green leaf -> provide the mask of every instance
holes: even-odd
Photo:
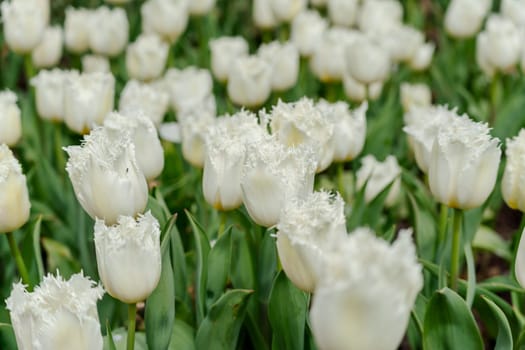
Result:
[[[472,249],[468,243],[464,245],[464,249],[467,265],[468,274],[467,287],[466,302],[469,308],[471,308],[474,300],[476,289],[476,279],[475,264]]]
[[[256,289],[256,280],[255,271],[254,254],[250,248],[246,237],[249,233],[240,231],[234,227],[231,234],[232,254],[232,261],[236,263],[231,263],[231,268],[230,275],[234,288],[241,289]]]
[[[183,321],[176,319],[174,323],[174,326],[170,344],[168,350],[195,350],[195,344],[194,340],[195,336],[193,328]]]
[[[415,239],[417,246],[419,255],[424,258],[429,260],[433,258],[434,254],[437,237],[437,229],[435,220],[430,211],[425,210],[419,199],[407,191],[408,196],[412,211],[414,220],[414,225]]]
[[[41,229],[42,215],[39,215],[34,225],[32,234],[33,242],[34,257],[37,268],[38,276],[40,281],[43,277],[45,272],[43,263],[42,259],[42,255],[40,243]]]
[[[205,316],[206,296],[206,286],[208,269],[208,256],[210,249],[210,245],[206,233],[196,221],[189,211],[185,210],[185,212],[190,222],[194,235],[196,250],[197,263],[196,272],[197,277],[196,284],[196,308],[197,324],[199,325],[203,320]]]
[[[65,279],[69,279],[71,275],[80,271],[81,267],[77,260],[73,256],[69,247],[59,242],[49,238],[45,237],[42,240],[43,247],[46,253],[47,257],[47,261],[48,271],[54,272],[58,269],[60,273]]]
[[[171,264],[170,250],[168,249],[169,245],[171,228],[167,228],[169,233],[165,234],[161,246],[162,252],[162,268],[159,283],[153,292],[146,301],[145,319],[147,343],[150,349],[167,349],[170,343],[170,339],[172,334],[175,315],[175,297],[173,277],[173,270]],[[174,216],[169,223],[173,225],[175,218]]]
[[[478,328],[471,312],[464,300],[455,292],[447,288],[445,288],[435,292],[429,302],[426,312],[424,322],[423,345],[423,349],[432,350],[448,350],[452,349],[471,350],[476,350],[483,349],[483,342]]]
[[[188,304],[188,308],[190,303],[187,291],[187,268],[186,259],[184,251],[184,247],[180,235],[180,233],[176,225],[173,225],[171,231],[170,235],[171,255],[173,272],[173,276],[175,292],[176,297],[180,300]]]
[[[496,340],[496,344],[493,350],[505,350],[513,348],[513,341],[511,329],[508,321],[505,315],[501,309],[491,300],[485,296],[480,297],[487,303],[491,310],[495,319],[496,319],[498,327],[498,335]]]
[[[227,292],[211,307],[210,311],[199,327],[196,337],[196,349],[219,350],[232,350],[236,349],[239,332],[246,313],[247,302],[253,291],[236,289]]]
[[[473,248],[485,250],[490,252],[508,261],[512,261],[512,253],[510,249],[510,244],[506,241],[499,235],[495,231],[488,227],[484,226],[480,226],[476,232],[474,239],[472,243]]]
[[[120,328],[112,331],[112,335],[114,344],[116,350],[126,350],[127,348],[126,344],[127,340],[127,332],[124,328]],[[135,332],[135,339],[134,350],[149,350],[146,342],[146,335],[142,332]],[[108,346],[109,341],[106,334],[104,341],[104,350],[112,350]]]
[[[272,348],[276,349],[299,350],[304,349],[304,340],[305,328],[309,299],[308,294],[300,290],[292,284],[283,271],[281,271],[276,278],[270,295],[269,308],[269,319],[273,331]]]
[[[113,338],[111,328],[109,324],[109,321],[107,321],[106,324],[106,328],[107,334],[105,338],[104,347],[105,348],[109,350],[116,350],[116,346]]]
[[[215,303],[220,296],[222,295],[227,283],[229,273],[231,256],[231,249],[230,236],[231,228],[228,228],[215,243],[210,252],[208,258],[208,277],[206,286],[207,290],[207,299],[206,303],[208,311],[210,309],[211,305]]]

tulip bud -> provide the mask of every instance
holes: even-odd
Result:
[[[361,102],[367,99],[368,90],[367,86],[359,82],[350,75],[345,73],[343,76],[343,87],[346,95],[349,100],[357,102]]]
[[[92,12],[90,22],[89,45],[94,53],[111,57],[119,55],[124,49],[128,43],[129,24],[125,10],[121,8],[116,8],[110,9],[104,6],[101,6]]]
[[[72,130],[78,133],[86,133],[96,124],[101,125],[106,115],[113,109],[114,91],[115,79],[110,73],[86,73],[79,75],[71,75],[66,78],[64,94],[64,120],[67,126]]]
[[[291,43],[289,42],[282,44],[277,41],[274,41],[270,43],[261,45],[258,50],[257,55],[266,61],[270,65],[272,72],[272,90],[277,91],[283,91],[291,88],[296,85],[299,72],[299,54],[296,47]]]
[[[413,107],[405,115],[406,126],[402,129],[409,137],[409,142],[414,152],[416,161],[418,166],[423,173],[428,173],[431,157],[433,145],[439,131],[441,127],[451,123],[456,116],[455,111],[449,111],[446,107],[440,106],[428,106],[424,107]]]
[[[294,19],[291,25],[291,40],[296,46],[302,56],[310,56],[314,51],[317,45],[319,45],[328,26],[327,22],[317,11],[307,10],[298,14]]]
[[[307,292],[313,292],[320,276],[322,262],[326,260],[325,254],[329,254],[346,238],[346,224],[344,212],[344,202],[339,195],[332,195],[327,192],[315,192],[308,195],[303,201],[293,200],[286,202],[277,227],[277,249],[283,269],[290,280],[299,288]]]
[[[37,286],[33,292],[28,292],[25,286],[20,283],[14,284],[10,295],[6,302],[9,312],[18,347],[22,350],[33,349],[103,349],[103,342],[97,308],[97,300],[101,300],[104,293],[103,288],[81,273],[72,275],[66,282],[58,273],[56,278],[50,274],[44,277],[42,282]]]
[[[128,45],[126,52],[126,68],[130,78],[144,81],[158,78],[162,73],[166,64],[169,46],[164,42],[155,34],[141,34],[136,40],[136,41]]]
[[[521,129],[518,135],[511,139],[507,139],[505,152],[507,160],[501,186],[503,198],[510,208],[519,210],[525,212],[525,184],[522,180],[522,177],[525,172],[525,129]]]
[[[184,159],[194,166],[200,168],[204,167],[206,142],[206,135],[207,129],[213,125],[216,121],[215,115],[206,110],[196,109],[196,110],[184,115],[180,120],[181,134],[182,152]]]
[[[79,72],[73,71],[64,71],[56,68],[52,70],[41,70],[38,75],[32,78],[30,84],[34,87],[37,112],[42,119],[56,121],[60,121],[64,119],[64,89],[66,81],[69,77],[77,77]]]
[[[63,40],[63,32],[62,28],[58,26],[48,27],[45,31],[41,41],[32,51],[32,61],[35,67],[42,68],[52,67],[58,64],[62,56]]]
[[[427,69],[430,65],[432,61],[433,56],[435,49],[435,43],[426,43],[421,45],[420,45],[409,60],[408,63],[411,68],[416,71],[421,71]]]
[[[278,25],[278,21],[273,12],[270,2],[272,0],[253,0],[252,13],[253,20],[256,27],[263,29],[272,29]]]
[[[412,108],[417,107],[427,107],[431,105],[431,101],[432,97],[430,89],[427,84],[421,83],[417,83],[413,84],[407,83],[402,83],[400,88],[401,102],[403,109],[405,113],[409,112]]]
[[[117,224],[107,227],[103,220],[96,219],[94,234],[98,270],[102,283],[109,294],[120,301],[130,304],[145,300],[153,291],[159,282],[161,271],[160,231],[158,220],[149,211],[145,214],[140,216],[137,220],[129,216],[119,216]]]
[[[97,55],[84,55],[81,62],[82,64],[82,69],[83,73],[111,73],[110,64],[108,57]]]
[[[364,1],[361,6],[357,20],[359,29],[365,33],[387,33],[389,28],[393,28],[402,24],[403,14],[403,6],[398,0],[383,0],[381,1]]]
[[[492,0],[452,0],[448,6],[445,15],[445,28],[449,35],[458,38],[467,38],[476,34],[480,29],[484,18],[490,10],[492,4]]]
[[[147,180],[151,180],[160,175],[164,167],[164,151],[160,142],[157,131],[152,121],[140,111],[135,111],[134,113],[130,113],[125,116],[115,112],[109,114],[104,122],[104,126],[109,133],[114,133],[114,137],[123,132],[129,132],[133,141],[137,163],[139,168],[142,172]]]
[[[188,6],[189,6],[188,10],[189,14],[199,16],[205,15],[211,11],[215,5],[216,1],[217,0],[191,0],[193,1],[189,1]]]
[[[393,206],[399,196],[401,185],[401,169],[395,157],[391,155],[386,158],[383,162],[379,162],[373,155],[367,155],[360,160],[362,164],[356,175],[356,186],[359,191],[365,186],[364,195],[366,204],[372,201],[383,191],[390,185],[389,191],[384,203],[387,206]]]
[[[272,9],[274,14],[278,21],[285,22],[290,22],[295,16],[306,8],[307,4],[307,0],[269,0]]]
[[[70,51],[78,54],[88,50],[89,48],[89,38],[91,30],[90,20],[91,22],[92,11],[85,9],[77,9],[70,7],[68,7],[65,12],[64,32],[65,36],[65,42],[66,48]]]
[[[488,19],[485,30],[480,33],[477,37],[476,48],[476,58],[479,66],[487,75],[491,77],[495,71],[501,71],[505,72],[513,69],[518,63],[522,49],[522,34],[518,28],[510,19],[497,15],[491,15]]]
[[[387,79],[390,69],[390,59],[388,53],[383,49],[369,40],[362,38],[356,40],[346,48],[345,53],[346,60],[345,64],[345,68],[348,74],[361,83],[367,85],[376,82],[381,82]]]
[[[239,57],[247,56],[249,49],[247,41],[243,37],[238,36],[234,37],[221,37],[216,39],[210,40],[209,44],[211,53],[211,70],[216,79],[222,82],[227,81],[229,76],[232,64],[235,59]]]
[[[241,177],[242,198],[245,206],[250,216],[257,224],[268,227],[278,224],[282,209],[287,202],[295,198],[302,199],[312,192],[316,165],[315,153],[308,147],[304,146],[289,148],[277,141],[273,136],[250,143]]]
[[[521,27],[525,27],[525,3],[521,0],[502,0],[501,5],[500,11],[503,16],[510,19],[514,22],[516,26]]]
[[[333,137],[335,146],[333,160],[339,162],[344,162],[349,161],[357,157],[362,150],[364,146],[366,135],[366,113],[368,106],[367,102],[362,103],[357,109],[351,111],[347,103],[342,101],[337,102],[332,104],[324,100],[320,100],[316,106],[323,111],[333,125]]]
[[[188,0],[148,0],[141,7],[142,27],[143,33],[155,33],[164,39],[173,44],[185,30],[188,23]]]
[[[24,176],[20,164],[6,144],[0,144],[0,233],[4,233],[11,232],[21,227],[28,221],[30,212],[30,204],[25,174]]]
[[[328,167],[333,160],[335,146],[335,142],[333,138],[334,131],[334,127],[323,110],[316,107],[311,100],[305,98],[293,103],[284,103],[280,101],[274,106],[270,115],[262,116],[269,121],[272,132],[276,137],[279,142],[288,147],[295,147],[301,145],[307,145],[316,150],[317,168],[317,172],[320,172]]]
[[[452,208],[465,209],[471,209],[481,206],[486,200],[494,188],[497,176],[501,153],[498,139],[491,137],[488,124],[473,122],[467,115],[457,116],[441,127],[434,142],[430,159],[428,177],[431,192],[437,201]]]
[[[8,0],[1,2],[1,12],[3,25],[4,39],[11,50],[17,53],[22,54],[30,53],[40,42],[42,38],[49,21],[49,0]]]
[[[167,71],[164,78],[165,83],[169,92],[172,106],[178,114],[182,114],[186,111],[191,110],[206,103],[212,103],[215,110],[215,98],[213,94],[213,80],[208,70],[191,66],[181,70],[172,68]]]
[[[349,27],[353,26],[356,20],[358,9],[358,0],[327,0],[327,9],[328,15],[332,23],[337,26],[342,26]]]
[[[411,230],[402,230],[397,240],[391,245],[376,236],[367,229],[361,228],[350,234],[326,265],[321,279],[313,295],[310,317],[313,335],[320,350],[364,349],[391,350],[397,349],[404,336],[416,298],[423,285],[422,269],[417,260],[416,250],[411,238]]]
[[[22,135],[22,131],[21,112],[16,103],[17,102],[17,98],[16,94],[8,90],[0,92],[0,144],[5,144],[9,146],[13,146],[17,144]]]
[[[232,116],[224,116],[217,119],[215,124],[210,128],[206,137],[206,146],[203,176],[203,192],[205,200],[211,205],[217,209],[222,210],[230,210],[239,207],[242,203],[242,199],[240,179],[246,153],[246,143],[250,140],[256,140],[264,137],[264,129],[257,124],[257,119],[255,115],[249,112],[242,111]]]
[[[129,80],[126,84],[120,95],[119,106],[119,111],[125,114],[136,111],[141,111],[158,127],[161,123],[167,111],[169,102],[169,97],[167,93],[160,91],[158,91],[152,86],[138,82],[134,80]]]
[[[133,142],[129,133],[111,134],[104,128],[99,127],[91,131],[89,135],[84,136],[84,143],[80,146],[70,146],[65,149],[69,156],[66,167],[77,198],[84,209],[93,219],[98,218],[103,219],[110,225],[116,223],[119,215],[133,216],[144,211],[148,198],[148,190],[145,178],[137,164]]]
[[[271,67],[263,60],[256,56],[239,57],[233,62],[230,73],[227,86],[228,97],[236,104],[247,107],[256,107],[261,105],[267,100],[271,93],[272,75]]]

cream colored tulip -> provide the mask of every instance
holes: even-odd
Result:
[[[262,105],[269,97],[271,92],[272,78],[272,71],[270,66],[262,59],[256,56],[239,57],[233,62],[228,81],[227,88],[228,97],[237,105],[248,107],[256,107]]]
[[[143,81],[148,81],[160,77],[166,65],[169,47],[167,43],[163,42],[157,34],[141,34],[134,42],[129,44],[126,50],[126,67],[128,74],[131,79],[135,79]]]
[[[233,61],[237,58],[247,56],[249,51],[248,42],[241,36],[229,37],[224,36],[216,39],[210,40],[209,44],[211,53],[211,70],[216,79],[222,82],[227,81],[232,67]]]
[[[63,38],[63,31],[61,27],[57,26],[53,26],[46,29],[42,38],[38,46],[35,47],[32,52],[32,61],[35,67],[42,68],[46,68],[56,66],[60,61],[62,57],[64,39]]]
[[[8,90],[0,92],[0,144],[5,144],[9,146],[15,146],[22,137],[22,126],[21,111],[17,104],[17,97],[15,93]]]

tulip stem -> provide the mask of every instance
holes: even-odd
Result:
[[[136,305],[135,303],[131,303],[129,304],[128,305],[128,325],[127,346],[127,350],[132,350],[134,349],[135,339],[136,317]]]
[[[452,242],[451,261],[450,282],[452,290],[457,290],[459,270],[459,260],[460,250],[461,232],[462,220],[463,212],[459,209],[453,209],[453,235]]]
[[[500,76],[496,71],[491,81],[490,90],[490,111],[488,123],[492,127],[495,121],[498,108],[501,99],[501,95]]]
[[[448,211],[449,207],[444,204],[440,204],[439,228],[438,234],[438,238],[437,242],[435,246],[436,247],[435,256],[440,252],[440,248],[446,241],[447,226],[448,216]]]
[[[33,66],[31,54],[26,54],[28,55],[24,55],[24,66],[27,84],[29,85],[29,83],[31,79],[35,74],[34,70],[34,66]]]
[[[17,265],[18,270],[21,276],[23,283],[28,286],[28,290],[32,290],[32,286],[30,283],[29,274],[23,259],[12,232],[7,232],[6,234],[8,239],[9,245],[13,256]]]

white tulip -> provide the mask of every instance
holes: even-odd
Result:
[[[125,10],[121,8],[116,8],[110,9],[104,6],[101,6],[92,12],[90,22],[89,46],[94,53],[112,57],[119,55],[125,48],[128,43],[129,29],[129,24]]]
[[[466,115],[454,117],[451,121],[441,127],[434,142],[429,164],[428,179],[431,192],[437,201],[452,208],[465,209],[471,209],[481,206],[487,199],[494,187],[497,176],[501,153],[498,140],[490,135],[490,130],[487,124],[474,122]]]
[[[1,2],[1,12],[3,25],[4,39],[11,50],[20,54],[26,54],[31,52],[40,42],[43,36],[45,29],[48,25],[50,8],[49,0],[8,0]]]
[[[116,223],[120,215],[134,216],[144,211],[148,198],[148,188],[144,175],[140,170],[136,160],[133,142],[129,133],[111,134],[104,128],[100,127],[91,131],[89,135],[84,136],[84,143],[80,146],[70,146],[65,149],[69,156],[66,168],[73,186],[77,198],[84,209],[92,218],[104,219],[110,225]]]
[[[129,132],[133,141],[137,163],[139,167],[146,179],[151,180],[159,176],[164,168],[164,151],[160,142],[157,131],[152,121],[140,111],[134,111],[124,115],[115,112],[111,113],[105,118],[104,125],[108,132],[118,134],[124,132]]]
[[[510,19],[497,15],[491,15],[488,19],[485,29],[477,37],[476,58],[480,67],[488,76],[492,76],[496,70],[505,72],[513,69],[517,64],[520,58],[520,55],[524,47],[522,37],[522,33],[514,23]]]
[[[155,33],[171,43],[174,43],[185,30],[187,26],[189,14],[188,13],[188,0],[148,0],[141,6],[142,26],[143,33]]]
[[[369,40],[363,38],[354,41],[354,42],[346,47],[345,54],[346,61],[345,64],[345,68],[348,74],[361,83],[367,85],[376,82],[380,82],[386,80],[389,74],[391,62],[388,53],[383,49]]]
[[[270,29],[275,27],[279,24],[277,19],[273,11],[271,4],[271,0],[253,0],[252,12],[252,16],[255,26],[262,29]]]
[[[359,28],[362,31],[366,33],[386,33],[391,28],[396,27],[402,24],[403,14],[403,8],[401,3],[396,0],[373,0],[363,2],[357,19]]]
[[[6,233],[11,232],[21,227],[28,221],[30,213],[30,204],[25,175],[22,173],[22,169],[20,164],[6,144],[0,144],[0,233]]]
[[[145,300],[155,289],[160,279],[161,267],[160,230],[158,220],[149,211],[145,214],[140,216],[137,220],[129,216],[119,216],[117,224],[107,227],[103,220],[97,219],[94,228],[94,238],[99,276],[108,294],[121,301],[130,304]]]
[[[423,83],[417,83],[413,84],[407,83],[402,83],[400,87],[401,104],[402,104],[404,112],[409,112],[411,108],[416,107],[427,107],[431,105],[432,94],[429,86]]]
[[[279,21],[284,22],[289,22],[299,13],[306,8],[307,4],[307,0],[269,0],[272,9],[275,16]]]
[[[312,192],[303,201],[291,200],[284,205],[277,228],[277,251],[284,271],[290,280],[299,288],[307,292],[314,292],[321,271],[321,267],[326,258],[346,237],[346,224],[344,212],[344,202],[339,195],[333,195],[327,192]]]
[[[268,227],[278,224],[282,208],[291,200],[304,198],[313,191],[314,178],[316,165],[316,157],[311,148],[304,146],[290,148],[283,145],[272,137],[268,137],[256,141],[250,142],[241,177],[242,199],[250,216],[257,224]]]
[[[129,80],[122,91],[119,100],[119,111],[125,114],[132,112],[141,111],[158,127],[161,123],[169,107],[169,95],[162,91],[158,91],[152,86],[138,82],[134,80]]]
[[[351,111],[349,105],[345,102],[341,101],[334,103],[330,103],[324,100],[320,100],[317,105],[328,117],[334,127],[333,137],[335,146],[333,160],[339,162],[344,162],[349,161],[357,157],[362,150],[364,146],[366,135],[366,112],[368,108],[368,103],[364,102],[356,109]]]
[[[256,56],[247,56],[238,58],[233,62],[227,86],[227,92],[229,97],[235,104],[247,107],[256,107],[261,105],[267,100],[271,93],[272,75],[271,67],[262,59]]]
[[[343,79],[343,86],[345,93],[348,99],[352,101],[361,102],[368,98],[367,97],[368,91],[367,86],[359,82],[348,74],[344,74]]]
[[[270,66],[272,70],[272,90],[277,91],[283,91],[292,88],[297,83],[299,72],[299,53],[296,47],[290,42],[284,43],[282,44],[276,40],[270,43],[261,45],[258,50],[257,55],[265,60]]]
[[[392,245],[377,237],[367,229],[359,229],[349,235],[341,245],[338,253],[334,254],[332,262],[327,265],[314,293],[310,313],[310,319],[315,340],[320,350],[344,350],[348,349],[361,350],[394,350],[398,348],[406,331],[417,295],[423,286],[422,268],[417,260],[416,250],[411,237],[411,230],[401,230],[399,237]]]
[[[47,120],[60,121],[64,119],[64,98],[66,79],[78,77],[78,72],[74,71],[64,71],[56,68],[52,70],[41,70],[36,76],[31,79],[30,84],[35,88],[35,99],[37,111],[40,117]]]
[[[6,301],[19,350],[32,350],[53,349],[57,350],[80,349],[102,350],[103,342],[97,308],[97,301],[103,298],[104,290],[81,272],[73,275],[67,281],[62,278],[59,273],[55,276],[48,274],[33,292],[28,292],[25,286],[20,283],[14,284],[10,296]]]
[[[91,21],[92,11],[85,9],[77,9],[70,7],[68,7],[65,12],[64,32],[66,48],[70,51],[78,54],[88,50],[89,48],[89,39],[91,30]]]
[[[222,210],[230,210],[239,207],[242,203],[242,197],[240,180],[246,152],[246,145],[249,140],[253,140],[260,139],[264,134],[264,130],[257,123],[257,119],[255,115],[246,111],[242,111],[233,116],[224,116],[217,119],[214,125],[210,127],[206,137],[206,147],[203,174],[203,192],[205,200],[211,205],[217,209]]]
[[[448,6],[445,15],[445,28],[449,35],[458,38],[466,38],[474,36],[480,29],[484,18],[490,10],[492,4],[492,0],[452,0]]]
[[[106,73],[85,73],[80,75],[71,75],[66,78],[64,94],[64,120],[67,126],[72,130],[78,133],[86,133],[96,124],[101,125],[106,115],[113,109],[114,99],[115,80],[112,74]]]
[[[306,10],[297,15],[292,22],[291,27],[291,40],[297,47],[302,56],[310,56],[321,41],[328,26],[327,22],[317,11],[311,10]]]
[[[514,22],[516,26],[521,27],[525,27],[525,1],[521,0],[502,0],[500,10],[502,15],[510,19]]]
[[[180,114],[206,103],[207,100],[212,100],[215,105],[215,98],[213,94],[213,78],[208,70],[191,66],[181,70],[172,68],[167,71],[164,77],[164,81],[170,94],[171,106]]]
[[[521,129],[518,135],[511,139],[507,139],[506,144],[506,163],[501,186],[503,198],[510,208],[519,210],[525,213],[525,182],[521,180],[525,173],[525,129]]]
[[[189,14],[193,15],[200,16],[204,15],[210,12],[214,8],[216,1],[217,0],[191,0],[193,1],[189,1],[188,6],[189,6],[188,10]]]
[[[379,162],[373,155],[367,155],[361,159],[361,167],[356,174],[356,186],[359,191],[365,186],[364,193],[365,202],[369,203],[374,200],[377,196],[389,186],[391,185],[384,202],[387,207],[394,205],[397,200],[398,199],[401,187],[401,169],[395,157],[390,154],[383,162]]]
[[[11,91],[7,90],[0,92],[0,144],[5,144],[9,146],[15,146],[22,137],[22,122],[20,109],[17,105],[17,95]]]
[[[136,40],[135,42],[129,44],[126,50],[126,68],[130,78],[144,81],[158,78],[162,73],[166,64],[169,48],[168,44],[164,42],[155,34],[141,34]]]
[[[353,26],[357,18],[358,6],[359,5],[358,0],[327,0],[327,9],[328,15],[332,23],[337,26],[342,26],[349,27]]]
[[[434,43],[429,42],[424,44],[420,45],[408,62],[409,65],[413,70],[420,71],[427,69],[430,65],[436,48]]]
[[[405,115],[406,126],[402,129],[409,136],[409,143],[414,151],[415,158],[418,166],[424,173],[428,173],[432,150],[434,142],[441,127],[451,123],[456,116],[455,111],[451,111],[442,106],[413,106]]]
[[[315,106],[312,100],[304,98],[296,102],[286,103],[280,101],[273,108],[269,115],[263,115],[263,118],[269,121],[272,132],[276,137],[279,142],[288,147],[294,147],[302,145],[307,145],[316,150],[317,166],[317,173],[327,168],[333,160],[335,148],[334,131],[334,127],[325,113],[326,111]]]
[[[41,41],[32,51],[32,61],[35,67],[42,68],[52,67],[58,64],[62,56],[63,46],[63,31],[61,27],[57,26],[48,27],[45,31]]]
[[[393,62],[409,62],[419,54],[419,50],[424,44],[424,36],[422,32],[408,25],[398,24],[400,25],[395,25],[385,28],[381,31],[377,31],[371,34],[371,37],[385,50],[386,50]]]
[[[224,36],[216,39],[210,40],[209,44],[211,55],[211,70],[216,79],[222,82],[227,81],[234,60],[239,57],[248,56],[249,48],[247,41],[242,36],[228,37]]]
[[[95,55],[84,55],[81,60],[82,66],[82,71],[85,73],[97,73],[95,72],[104,73],[110,73],[111,71],[109,59],[105,56]]]
[[[182,152],[184,158],[192,165],[199,168],[203,168],[205,159],[206,141],[206,135],[208,128],[212,127],[216,120],[215,115],[206,110],[198,109],[186,114],[180,120]]]

